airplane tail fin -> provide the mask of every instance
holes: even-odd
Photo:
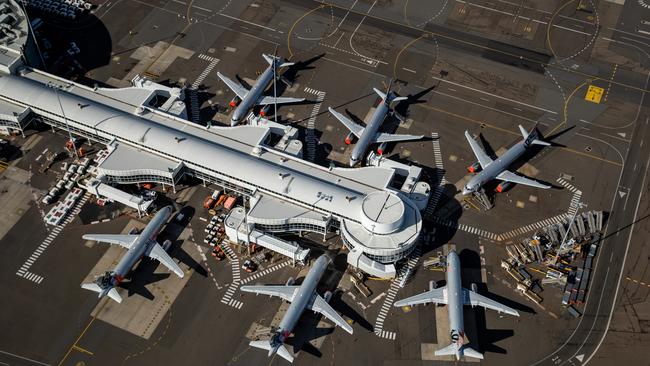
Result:
[[[270,340],[264,340],[262,341],[250,341],[249,345],[256,348],[264,349],[269,351],[268,354],[269,357],[275,353],[276,353],[281,357],[290,362],[293,362],[294,358],[293,357],[284,346],[282,343],[276,346],[273,345]]]
[[[278,64],[275,65],[280,68],[294,65],[296,63],[288,62],[287,62],[283,59],[279,57],[271,55],[265,54],[263,54],[264,59],[272,66],[274,65],[274,60],[278,60]]]
[[[122,302],[122,298],[114,287],[112,287],[109,289],[103,289],[96,283],[85,283],[81,285],[82,288],[98,293],[98,298],[100,298],[107,295],[116,302],[120,303]]]
[[[541,140],[537,138],[539,135],[536,128],[536,124],[531,131],[531,133],[528,133],[523,126],[519,125],[519,129],[524,139],[524,142],[525,146],[529,146],[533,144],[546,146],[550,146],[551,144],[547,142]]]

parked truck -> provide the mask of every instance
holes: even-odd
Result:
[[[207,196],[204,201],[203,203],[203,207],[206,209],[211,209],[214,205],[215,201],[211,196]]]
[[[231,210],[234,206],[237,200],[237,197],[231,196],[225,200],[224,207],[227,210]]]
[[[215,210],[219,210],[225,201],[229,196],[225,194],[223,194],[216,200],[216,204],[214,206]]]

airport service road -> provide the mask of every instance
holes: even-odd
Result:
[[[648,156],[650,156],[650,128],[648,115],[641,113],[636,123],[627,157],[620,178],[607,226],[605,239],[600,247],[596,266],[583,316],[574,332],[559,348],[532,365],[580,365],[588,362],[597,351],[608,329],[615,303],[628,248],[641,199],[648,200],[647,196],[642,196],[649,182],[647,175],[648,171]]]

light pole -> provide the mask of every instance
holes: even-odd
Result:
[[[276,70],[277,60],[277,50],[278,46],[276,45],[274,52],[274,56],[272,68],[273,68],[273,76],[274,80],[273,84],[274,90],[274,122],[278,123],[277,122],[277,84],[276,86],[277,80]]]
[[[29,31],[30,34],[33,38],[34,43],[41,62],[44,70],[47,71],[46,64],[39,46],[35,35],[31,25],[31,21],[28,16],[25,6],[25,2],[19,2],[22,8]],[[79,156],[71,132],[65,113],[64,109],[60,100],[56,85],[54,85],[50,82],[48,82],[48,86],[52,87],[55,93],[66,127],[69,137],[71,143],[76,157],[79,158]]]
[[[554,261],[554,265],[558,261],[560,254],[565,248],[566,242],[566,240],[570,231],[571,227],[574,223],[579,210],[587,206],[588,205],[584,203],[579,201],[573,207],[577,208],[576,209],[573,215],[566,231],[561,242],[557,252]]]
[[[68,134],[75,156],[79,159],[78,151],[77,150],[76,145],[72,136],[68,121],[63,107],[57,90],[57,86],[50,82],[48,84],[53,90],[56,96],[58,103],[60,107],[63,118]]]

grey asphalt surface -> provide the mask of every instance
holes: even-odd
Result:
[[[609,210],[614,195],[613,208],[582,320],[573,321],[562,315],[558,321],[535,307],[517,320],[499,317],[493,313],[466,309],[470,340],[486,353],[486,364],[581,364],[575,356],[584,354],[585,361],[596,351],[606,331],[620,276],[637,198],[647,201],[641,178],[647,168],[648,143],[641,144],[647,134],[647,103],[634,126],[612,130],[612,125],[633,120],[629,115],[638,103],[638,92],[614,84],[610,98],[624,106],[599,116],[589,104],[570,102],[569,120],[579,126],[558,141],[581,153],[588,148],[599,157],[618,163],[617,149],[624,151],[629,148],[619,183],[617,165],[599,162],[559,148],[545,150],[530,162],[541,170],[542,177],[552,181],[560,172],[571,172],[591,207]],[[268,322],[281,302],[245,296],[242,311],[223,305],[212,281],[199,275],[191,279],[151,339],[161,339],[153,345],[102,322],[95,322],[82,339],[82,345],[95,352],[93,356],[74,351],[64,364],[176,363],[199,364],[283,364],[282,360],[266,358],[264,352],[250,349],[243,335],[254,321]],[[12,333],[0,335],[0,362],[11,364],[36,364],[22,356],[54,365],[87,324],[87,314],[95,303],[78,288],[78,279],[92,267],[103,250],[63,246],[63,234],[39,264],[47,277],[47,289],[32,289],[32,284],[16,284],[15,267],[29,255],[44,233],[29,226],[38,216],[31,210],[2,243],[0,254],[4,254],[0,288],[17,301],[0,316],[0,324],[9,324]],[[252,78],[264,64],[258,53],[273,51],[273,42],[280,43],[284,52],[288,29],[296,19],[319,3],[291,1],[263,2],[266,11],[257,12],[246,2],[233,2],[226,12],[246,21],[216,15],[225,4],[198,0],[193,11],[199,21],[176,44],[222,59],[216,69],[226,74]],[[427,98],[427,105],[438,111],[412,106],[408,109],[415,122],[407,133],[441,133],[447,178],[452,182],[464,176],[464,166],[473,159],[460,135],[464,129],[483,131],[476,123],[441,112],[451,111],[473,119],[493,122],[495,127],[485,130],[486,139],[495,147],[507,146],[519,138],[500,130],[513,130],[522,120],[472,103],[487,95],[441,81]],[[420,342],[437,343],[433,307],[419,307],[407,314],[393,308],[383,328],[398,333],[397,341],[383,339],[356,325],[354,338],[337,331],[327,337],[319,356],[301,354],[295,364],[365,364],[382,362],[387,365],[422,364]],[[135,62],[127,57],[140,45],[172,39],[186,24],[184,3],[151,1],[111,4],[130,16],[106,17],[120,61],[96,70],[96,78],[123,77]],[[393,65],[354,70],[350,54],[292,38],[302,59],[325,50],[328,54],[298,78],[302,88],[307,86],[328,92],[326,102],[335,105],[346,104],[356,116],[363,118],[375,96],[354,101],[393,74]],[[417,74],[400,73],[408,83],[404,92],[433,83],[428,69],[435,63],[422,52],[440,52],[442,59],[473,62],[476,69],[525,79],[534,85],[546,85],[548,76],[512,68],[487,60],[480,49],[462,42],[472,42],[484,47],[493,45],[491,37],[432,24],[425,29],[442,35],[440,47],[430,39],[401,55],[401,64],[419,66]],[[558,190],[547,195],[518,186],[506,195],[497,197],[497,206],[489,216],[464,211],[460,222],[498,233],[562,212],[571,197],[567,191]],[[464,282],[481,282],[475,261],[480,241],[487,251],[487,270],[499,275],[498,261],[503,251],[501,246],[466,232],[439,228],[440,246],[449,240],[470,252],[464,262]],[[367,16],[360,30],[381,30],[399,35],[382,58],[391,62],[405,41],[418,37],[421,31],[394,22],[402,21],[400,4],[389,4],[384,10],[379,3],[371,15],[387,16],[389,23]],[[341,128],[323,110],[317,120],[321,156],[341,147]],[[173,82],[201,74],[206,61],[176,60],[161,78]],[[554,116],[508,101],[491,100],[486,106],[543,121],[551,129]],[[492,275],[482,289],[496,297],[528,308],[532,305]],[[402,144],[394,149],[397,156],[405,156],[403,148],[410,150],[410,159],[432,167],[431,142]],[[316,30],[330,15],[337,22],[346,14],[342,9],[323,8],[315,19],[307,19],[299,26]],[[420,270],[398,297],[422,291],[430,280],[443,278]],[[213,74],[205,78],[205,98],[223,103],[231,96],[218,94],[223,87]],[[623,10],[624,30],[631,32],[641,16],[635,1],[628,0]],[[372,3],[363,3],[347,16],[343,31],[350,34],[361,21]],[[643,74],[621,68],[615,80],[646,89]],[[582,80],[573,72],[559,72],[553,74],[568,93]],[[527,102],[562,112],[562,102],[556,89],[549,97]],[[610,64],[598,68],[580,61],[578,70],[607,79],[611,74]],[[373,324],[382,302],[362,311],[346,294],[345,301]],[[218,283],[227,283],[230,274],[227,264],[209,264]],[[288,268],[264,278],[263,283],[282,283],[296,272]],[[296,119],[309,117],[312,105],[282,108],[281,113],[295,112]],[[65,257],[79,258],[79,269],[69,269]],[[538,194],[542,202],[538,207],[527,201],[530,194]],[[71,228],[64,237],[73,239],[83,228]],[[624,141],[602,136],[625,131]],[[51,177],[37,177],[36,185],[46,187]],[[40,143],[34,151],[61,143],[47,141]],[[631,37],[621,32],[612,38],[642,47],[621,37]],[[514,201],[528,202],[525,209],[514,208]],[[636,48],[626,47],[632,58],[639,58]],[[547,290],[545,304],[557,301]],[[521,349],[521,344],[535,344],[535,350]],[[426,247],[424,256],[432,254],[438,247]],[[245,22],[261,24],[280,31],[268,30]],[[223,51],[224,46],[238,47],[238,52]],[[463,71],[450,69],[452,80]],[[482,90],[481,83],[473,79],[471,86]],[[16,322],[10,314],[21,314],[22,321]],[[379,294],[386,286],[373,284]],[[67,294],[68,300],[57,298],[56,293]],[[20,231],[31,230],[27,237],[21,238]],[[330,78],[331,72],[341,76],[339,81]],[[410,10],[422,5],[412,0]],[[309,329],[311,318],[306,317],[304,326]],[[507,217],[509,220],[493,220],[489,217]],[[628,192],[620,198],[618,187]],[[589,114],[586,123],[576,121]],[[343,7],[351,6],[344,1],[336,1]],[[22,165],[34,160],[28,155]],[[198,195],[193,205],[201,207]],[[453,154],[459,161],[447,160]],[[636,227],[648,224],[639,220]],[[309,50],[298,49],[304,43]]]

